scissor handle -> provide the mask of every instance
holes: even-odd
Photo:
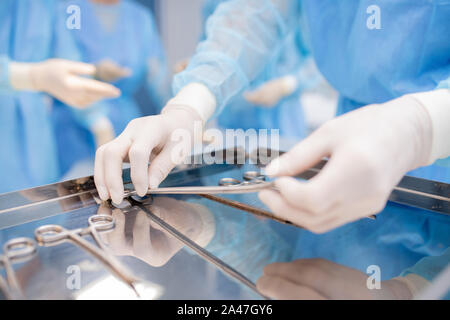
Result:
[[[35,237],[39,244],[50,244],[55,243],[55,244],[67,238],[67,230],[61,226],[57,225],[43,225],[45,226],[38,227],[35,231]]]
[[[112,216],[106,215],[94,215],[89,217],[88,221],[90,226],[94,227],[96,230],[100,231],[111,230],[115,228],[115,220]]]
[[[243,180],[245,180],[241,182],[240,180],[233,178],[224,178],[220,179],[218,184],[221,186],[227,186],[246,185],[253,184],[263,182],[265,181],[266,177],[259,172],[257,171],[245,171],[243,175]]]
[[[241,181],[238,180],[233,178],[221,178],[218,183],[220,187],[221,186],[233,186],[241,184]]]
[[[245,171],[243,175],[243,179],[246,181],[257,181],[257,182],[266,180],[266,176],[262,174],[258,171]]]
[[[5,243],[3,247],[3,251],[7,258],[13,262],[18,262],[26,260],[33,256],[36,252],[36,244],[34,240],[29,238],[23,237],[19,237],[21,238],[16,238],[12,239]]]

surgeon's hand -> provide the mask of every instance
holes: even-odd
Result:
[[[113,82],[117,80],[131,76],[132,72],[130,68],[123,67],[119,65],[113,61],[108,59],[105,59],[96,64],[96,70],[95,77],[102,81],[109,82]]]
[[[88,78],[83,76],[94,76],[96,71],[96,67],[90,64],[59,59],[50,59],[43,62],[35,63],[22,63],[12,62],[10,66],[11,80],[12,86],[18,90],[29,90],[45,92],[67,104],[74,107],[83,108],[102,99],[113,98],[120,96],[120,90],[112,85]]]
[[[428,113],[420,103],[410,96],[405,96],[380,105],[371,105],[349,113],[328,122],[288,152],[272,162],[266,169],[266,174],[277,176],[292,176],[304,171],[318,162],[324,157],[329,157],[329,161],[320,173],[307,182],[302,182],[290,177],[283,177],[274,182],[279,192],[268,190],[260,192],[259,197],[276,215],[317,233],[322,233],[354,220],[380,212],[384,207],[391,191],[407,171],[427,164],[431,149],[432,127]]]
[[[286,76],[271,80],[263,84],[256,89],[252,91],[248,91],[243,94],[244,98],[249,102],[256,105],[267,107],[272,107],[276,105],[280,100],[289,95],[293,93],[297,87],[297,81],[295,77],[291,76]]]
[[[378,299],[411,299],[412,295],[407,285],[400,281],[394,279],[381,282],[379,289],[368,289],[368,275],[356,270],[322,259],[302,259],[287,263],[276,263],[268,265],[264,269],[264,274],[257,280],[257,288],[263,294],[274,299],[297,300],[308,300],[339,299],[350,300],[363,299],[367,300]]]
[[[112,199],[114,203],[120,204],[123,198],[124,192],[122,177],[122,165],[125,160],[129,160],[131,168],[131,178],[138,195],[145,195],[149,187],[156,188],[175,166],[181,163],[190,152],[196,136],[201,139],[202,121],[197,112],[188,107],[173,105],[169,103],[160,115],[138,118],[131,121],[123,132],[114,140],[100,147],[97,151],[95,161],[95,181],[98,192],[102,200]],[[201,130],[200,134],[193,134],[197,128]]]

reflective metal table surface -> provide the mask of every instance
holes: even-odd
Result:
[[[257,292],[255,284],[267,264],[305,258],[321,258],[364,272],[372,265],[380,266],[383,279],[389,279],[429,254],[438,255],[450,246],[449,229],[448,185],[407,177],[392,194],[385,210],[373,219],[362,219],[322,235],[316,235],[273,216],[259,200],[256,193],[216,195],[156,195],[146,198],[130,197],[117,207],[109,203],[100,201],[91,177],[0,195],[0,245],[16,237],[35,238],[35,229],[44,225],[58,225],[70,230],[88,227],[88,218],[94,215],[107,215],[114,218],[115,229],[99,233],[107,252],[117,257],[120,263],[139,280],[136,286],[139,297],[145,299],[265,299]],[[38,243],[36,253],[30,260],[13,263],[16,276],[26,299],[137,299],[137,295],[104,266],[97,257],[69,241],[53,246],[44,246]],[[162,186],[216,186],[222,178],[242,179],[244,173],[251,171],[260,172],[261,168],[254,156],[244,155],[246,164],[183,165],[175,169],[164,182]],[[430,218],[437,220],[448,233],[434,238],[432,244],[420,242]],[[308,179],[315,175],[325,163],[321,163],[298,178]],[[124,169],[124,181],[128,190],[133,190],[128,170]],[[388,245],[396,237],[403,240],[403,248]],[[96,245],[92,238],[82,234],[83,238]],[[9,277],[3,267],[0,271],[3,278]],[[401,223],[406,215],[412,223]]]

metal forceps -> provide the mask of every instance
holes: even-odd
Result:
[[[5,243],[3,247],[3,255],[0,256],[0,263],[5,268],[6,276],[6,280],[0,276],[0,289],[4,292],[6,299],[26,299],[21,288],[12,265],[12,264],[24,262],[31,259],[36,254],[36,243],[30,238],[21,237],[19,238],[12,239]]]
[[[76,229],[72,230],[68,230],[58,225],[45,225],[40,227],[35,230],[35,237],[39,244],[45,246],[55,246],[67,241],[69,241],[85,250],[100,261],[110,272],[125,283],[139,296],[135,286],[139,280],[132,275],[130,271],[119,262],[114,255],[110,253],[109,249],[101,240],[98,231],[106,231],[114,229],[115,225],[115,221],[113,217],[106,215],[95,215],[88,218],[89,227]],[[97,247],[81,237],[88,234],[92,236],[97,245]]]
[[[260,190],[268,188],[274,188],[274,183],[265,181],[265,176],[256,171],[246,171],[243,176],[244,182],[233,178],[223,178],[219,180],[218,186],[199,186],[177,187],[160,187],[148,190],[147,194],[195,194],[199,195],[206,194],[239,194],[259,192]],[[131,196],[136,194],[136,191],[125,191],[125,197]]]

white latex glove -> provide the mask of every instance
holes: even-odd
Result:
[[[95,182],[99,195],[102,200],[112,199],[114,203],[120,204],[123,198],[124,192],[122,177],[122,163],[128,159],[130,163],[131,178],[138,195],[144,196],[149,188],[156,188],[175,166],[182,163],[186,156],[190,153],[192,146],[195,142],[201,143],[204,123],[214,111],[216,104],[215,98],[207,88],[200,84],[192,83],[181,90],[176,97],[169,101],[160,115],[138,118],[131,121],[123,132],[114,140],[100,147],[96,154],[94,174]]]
[[[287,153],[276,159],[266,168],[266,174],[280,176],[292,176],[304,171],[318,162],[324,157],[330,157],[329,161],[319,174],[307,182],[302,182],[290,177],[282,177],[275,182],[278,192],[266,190],[260,192],[259,197],[275,214],[282,218],[293,222],[317,233],[322,233],[354,220],[380,212],[384,207],[391,191],[407,171],[428,164],[432,140],[432,125],[426,109],[415,99],[410,96],[405,96],[383,104],[368,106],[331,120],[317,130]]]
[[[194,136],[194,121],[201,123],[200,116],[188,108],[169,108],[168,110],[160,115],[138,118],[131,121],[123,132],[114,140],[97,149],[95,161],[95,182],[101,199],[106,200],[111,197],[114,203],[120,204],[123,198],[124,189],[122,179],[122,165],[125,160],[129,160],[131,168],[131,178],[138,195],[142,196],[146,194],[149,186],[153,188],[157,187],[160,183],[176,165],[181,163],[189,153],[193,142],[192,138],[184,139],[180,142],[172,142],[172,133],[177,129],[184,129],[187,135]]]
[[[297,86],[297,81],[295,77],[291,76],[286,76],[271,80],[263,84],[256,89],[252,91],[248,91],[243,94],[244,98],[249,102],[256,105],[267,107],[272,107],[276,105],[279,101],[285,97],[290,95],[296,90]]]
[[[18,90],[28,90],[45,92],[69,105],[74,107],[83,108],[102,99],[113,98],[120,96],[120,90],[112,85],[82,76],[94,76],[96,71],[96,67],[90,64],[59,59],[51,59],[43,62],[35,63],[11,63],[10,68],[11,85]]]
[[[322,259],[302,259],[287,263],[276,263],[268,265],[264,269],[264,274],[257,280],[257,287],[260,292],[268,297],[276,299],[297,300],[308,300],[313,299],[317,300],[330,299],[358,300],[361,299],[369,300],[378,299],[412,299],[412,294],[407,285],[403,282],[393,279],[380,282],[380,289],[375,289],[369,290],[367,285],[368,275],[356,270]]]
[[[107,60],[103,60],[96,65],[96,72],[95,77],[100,80],[107,82],[113,82],[119,79],[131,76],[132,72],[129,68],[123,67],[111,60],[105,59]]]

